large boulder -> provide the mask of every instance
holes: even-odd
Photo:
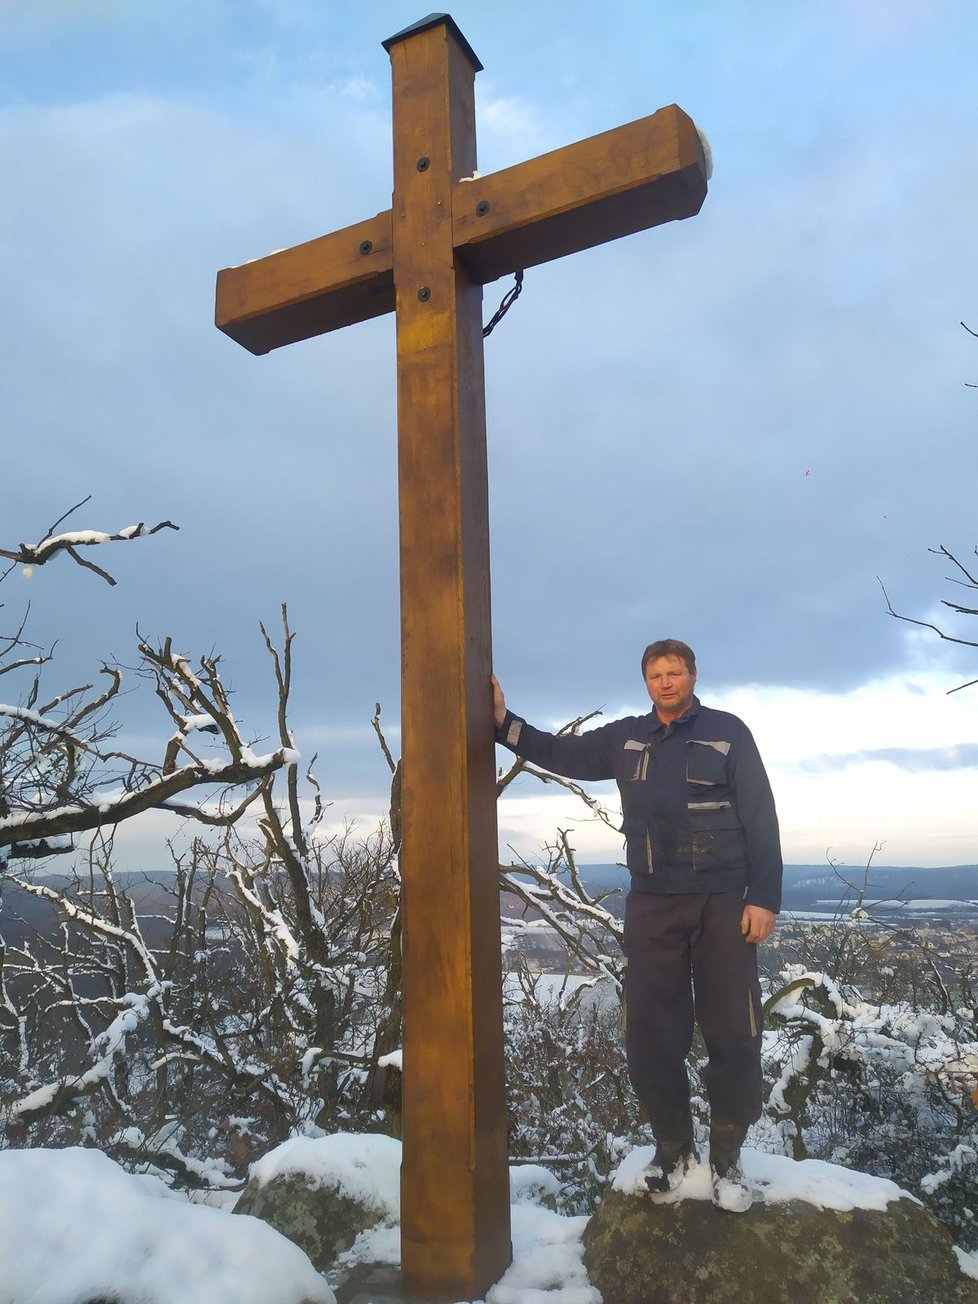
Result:
[[[320,1272],[327,1270],[341,1253],[351,1247],[360,1233],[383,1222],[396,1223],[399,1217],[399,1190],[400,1142],[384,1135],[340,1134],[313,1140],[298,1138],[284,1143],[251,1166],[248,1185],[236,1204],[233,1212],[257,1216],[302,1249]]]
[[[664,1203],[639,1193],[639,1172],[651,1156],[650,1148],[630,1155],[584,1232],[585,1263],[591,1282],[614,1304],[834,1304],[978,1304],[978,1281],[964,1275],[947,1230],[925,1209],[891,1183],[815,1161],[794,1162],[785,1158],[744,1151],[744,1168],[755,1193],[755,1204],[745,1215],[718,1211],[711,1204],[708,1169],[703,1164]]]

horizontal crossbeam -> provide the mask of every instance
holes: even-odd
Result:
[[[394,311],[395,305],[391,211],[387,210],[368,220],[293,247],[218,273],[215,321],[218,328],[255,355]]]
[[[691,118],[673,104],[645,118],[484,177],[455,183],[452,204],[455,253],[475,282],[483,285],[504,275],[673,220],[696,215],[707,193],[706,167],[700,139]],[[332,234],[218,273],[216,325],[253,354],[259,354],[395,310],[392,217],[390,210]]]
[[[453,222],[456,251],[472,276],[483,285],[502,276],[674,220],[695,216],[708,193],[703,149],[694,122],[674,104],[652,115],[487,176],[455,185],[453,200]]]

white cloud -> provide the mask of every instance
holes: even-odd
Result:
[[[357,75],[353,75],[335,84],[333,89],[337,95],[357,103],[371,102],[376,100],[378,96],[378,85],[376,81]]]
[[[769,765],[788,769],[815,757],[837,757],[841,768],[847,755],[892,748],[948,749],[978,739],[978,693],[946,694],[953,681],[946,673],[931,668],[914,670],[870,682],[850,691],[834,693],[751,685],[704,695],[709,704],[734,712],[748,722]]]
[[[842,859],[855,864],[864,860],[877,840],[885,843],[884,863],[929,865],[978,862],[978,773],[968,763],[971,742],[978,738],[978,693],[946,694],[955,681],[933,666],[912,666],[906,673],[882,678],[846,692],[832,693],[750,686],[704,696],[709,704],[733,711],[747,721],[765,758],[778,802],[786,860],[803,863],[820,861],[829,847]],[[885,749],[908,752],[904,764],[865,757],[865,753]],[[949,752],[963,744],[962,768],[949,768]],[[812,773],[811,758],[818,758],[821,773]]]
[[[622,835],[591,814],[579,799],[564,791],[545,790],[538,780],[528,779],[518,781],[516,790],[500,799],[498,806],[498,821],[500,860],[506,864],[521,858],[535,863],[544,858],[543,847],[557,843],[557,830],[567,831],[572,848],[583,863],[615,863],[624,860]],[[588,789],[600,799],[612,817],[621,820],[615,785],[595,784]]]
[[[827,854],[848,864],[863,864],[877,842],[884,845],[876,860],[882,864],[933,865],[978,863],[978,830],[974,816],[978,783],[975,770],[910,772],[885,762],[860,762],[833,773],[811,776],[771,767],[771,777],[779,807],[785,860],[795,863],[819,863]]]
[[[483,172],[495,171],[522,161],[538,153],[541,148],[552,148],[543,144],[545,129],[537,104],[521,97],[498,95],[480,79],[476,84],[477,113],[480,167]]]

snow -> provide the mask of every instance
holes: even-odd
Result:
[[[972,1093],[978,1077],[978,1041],[966,1040],[966,1029],[955,1027],[955,1016],[918,1009],[906,1002],[871,1004],[852,991],[847,995],[827,974],[788,964],[782,971],[783,988],[772,1008],[793,1027],[789,1039],[781,1029],[763,1034],[770,1055],[784,1060],[781,1076],[770,1098],[775,1109],[787,1116],[789,1112],[783,1093],[794,1077],[805,1070],[807,1058],[813,1054],[824,1068],[831,1056],[860,1063],[871,1073],[874,1066],[886,1066],[887,1071],[902,1073],[902,1090],[923,1092],[926,1083],[936,1081],[947,1091]],[[836,1018],[805,1004],[804,991],[820,988]]]
[[[251,1166],[250,1178],[262,1186],[281,1174],[300,1173],[313,1185],[326,1185],[382,1213],[383,1222],[363,1233],[341,1261],[346,1268],[358,1262],[399,1264],[398,1221],[400,1208],[400,1143],[386,1136],[343,1134],[314,1139],[293,1137]],[[566,1218],[538,1205],[541,1196],[557,1194],[561,1184],[550,1171],[537,1165],[523,1164],[511,1168],[512,1232],[514,1262],[504,1276],[489,1292],[485,1304],[600,1304],[600,1294],[589,1285],[583,1265],[581,1235],[587,1218]]]
[[[83,1304],[99,1295],[154,1304],[206,1304],[233,1299],[236,1304],[336,1304],[332,1290],[300,1250],[260,1220],[185,1200],[152,1175],[132,1176],[96,1149],[0,1150],[0,1304]],[[362,1233],[337,1263],[337,1276],[356,1263],[399,1264],[399,1142],[383,1135],[342,1134],[314,1139],[294,1137],[251,1165],[251,1177],[262,1184],[283,1173],[301,1173],[315,1183],[331,1185],[384,1212],[380,1224]],[[587,1217],[565,1217],[541,1206],[540,1200],[559,1191],[560,1182],[548,1169],[528,1163],[511,1168],[513,1265],[477,1304],[602,1304],[583,1267],[582,1235]],[[815,1160],[801,1161],[744,1148],[743,1169],[756,1199],[770,1204],[798,1199],[828,1210],[881,1209],[907,1194],[892,1182]],[[652,1147],[639,1147],[626,1156],[613,1179],[614,1190],[641,1191],[640,1173],[652,1159]],[[700,1163],[663,1202],[712,1198],[708,1166]],[[956,1251],[962,1272],[978,1280],[978,1254]]]
[[[705,172],[707,181],[713,178],[713,156],[710,144],[703,130],[696,124],[694,124],[704,154]]]
[[[180,716],[181,733],[185,734],[194,731],[214,731],[217,727],[215,720],[207,713]]]
[[[961,1172],[967,1165],[978,1162],[978,1153],[973,1146],[962,1143],[956,1146],[946,1158],[946,1167],[936,1172],[925,1175],[921,1180],[921,1188],[929,1194],[943,1185],[957,1173]]]
[[[914,1198],[891,1181],[818,1160],[810,1159],[799,1161],[745,1147],[741,1155],[743,1171],[756,1200],[765,1203],[781,1203],[794,1200],[806,1202],[818,1208],[845,1211],[856,1209],[884,1210],[891,1201]],[[626,1156],[612,1180],[613,1189],[629,1193],[644,1193],[643,1170],[652,1162],[654,1147],[637,1147]],[[660,1203],[672,1203],[688,1199],[712,1200],[712,1185],[708,1163],[700,1163],[675,1190],[657,1198]]]
[[[590,987],[606,993],[609,997],[616,994],[616,988],[612,980],[603,976],[547,973],[532,973],[532,985],[537,1001],[542,1005],[550,1004],[564,1007],[580,989]],[[525,996],[520,980],[514,973],[504,974],[504,1000],[523,1000]]]
[[[550,1171],[534,1164],[515,1165],[510,1172],[513,1261],[506,1273],[489,1291],[485,1299],[470,1304],[602,1304],[599,1292],[589,1284],[583,1264],[582,1234],[588,1218],[562,1216],[537,1204],[542,1195],[555,1195],[561,1184]],[[286,1142],[250,1168],[251,1177],[267,1181],[274,1172],[303,1172],[306,1176],[335,1186],[338,1178],[356,1198],[389,1209],[388,1219],[362,1233],[338,1262],[345,1269],[359,1263],[398,1265],[401,1259],[398,1232],[400,1143],[387,1137],[348,1135]],[[385,1173],[383,1163],[392,1165]]]
[[[214,776],[215,783],[226,782],[220,777],[234,762],[225,755],[196,760],[150,782],[138,791],[144,800],[156,790],[166,789],[185,774],[205,772]],[[0,831],[17,828],[28,830],[24,838],[29,838],[31,825],[46,825],[59,818],[77,815],[90,807],[75,803],[37,811],[23,810],[0,819]],[[296,748],[283,748],[258,756],[248,745],[240,747],[240,764],[253,771],[252,777],[259,778],[278,765],[291,765],[299,763],[300,755]],[[97,808],[101,814],[109,814],[114,808],[132,800],[136,794],[134,789],[125,788],[112,792],[98,793]],[[0,714],[14,714],[19,708],[0,707]],[[165,799],[159,802],[159,809],[172,809]]]
[[[514,1204],[511,1209],[513,1262],[501,1279],[487,1293],[485,1299],[470,1304],[601,1304],[601,1294],[589,1283],[583,1263],[582,1233],[587,1222],[587,1217],[566,1217],[532,1204]],[[397,1226],[381,1224],[362,1233],[353,1246],[339,1261],[345,1269],[361,1263],[397,1265],[401,1261]]]
[[[837,912],[832,913],[802,910],[785,910],[782,916],[785,921],[792,922],[796,921],[805,922],[834,922],[838,917]]]
[[[0,1150],[0,1304],[82,1304],[99,1295],[139,1301],[143,1304],[206,1304],[233,1299],[236,1304],[335,1304],[334,1293],[300,1250],[258,1219],[186,1201],[153,1176],[132,1176],[96,1149]],[[588,1283],[582,1260],[584,1217],[566,1218],[536,1204],[541,1194],[555,1194],[560,1184],[550,1171],[527,1163],[511,1170],[513,1263],[482,1304],[600,1304],[600,1294]],[[399,1195],[400,1143],[386,1136],[342,1134],[318,1139],[292,1138],[252,1165],[251,1176],[263,1183],[280,1173],[300,1172],[317,1182],[339,1185],[349,1194],[385,1211],[384,1222],[362,1234],[341,1262],[399,1263]]]
[[[867,912],[886,913],[944,911],[958,911],[974,907],[978,902],[963,898],[944,899],[940,898],[917,898],[911,899],[886,898],[875,900],[867,900],[864,905],[851,911],[850,918],[864,920],[871,918]],[[836,920],[842,913],[840,903],[833,899],[821,899],[817,904],[834,907],[832,913],[798,910],[785,911],[785,916],[799,920]]]
[[[301,759],[298,751],[294,748],[281,748],[274,752],[256,755],[249,745],[242,744],[240,748],[241,761],[247,766],[256,770],[265,770],[269,768],[279,759],[284,764],[296,764]],[[226,762],[219,762],[220,767]]]
[[[717,1208],[728,1212],[741,1213],[745,1212],[751,1207],[752,1199],[752,1193],[749,1184],[735,1175],[728,1175],[724,1177],[718,1176],[714,1184],[713,1201]]]
[[[560,1182],[550,1170],[531,1163],[513,1165],[510,1170],[510,1184],[511,1198],[514,1205],[533,1203],[539,1203],[542,1195],[556,1196],[560,1189]]]
[[[926,912],[932,910],[958,910],[977,904],[973,901],[962,899],[921,898],[902,901],[886,900],[867,902],[867,909],[872,909],[880,911],[899,911]]]
[[[56,536],[48,536],[38,546],[38,550],[48,551],[55,545],[93,545],[106,543],[112,541],[112,535],[104,531],[80,530],[81,531],[66,532]]]
[[[582,1233],[587,1222],[587,1217],[565,1217],[538,1206],[514,1205],[512,1209],[513,1263],[501,1279],[487,1293],[486,1304],[559,1304],[601,1304],[601,1294],[589,1283],[583,1263]]]
[[[0,1304],[81,1304],[100,1296],[151,1304],[209,1304],[232,1299],[237,1304],[335,1304],[335,1296],[301,1250],[258,1219],[192,1204],[173,1194],[157,1178],[130,1175],[98,1150],[67,1148],[0,1151]]]
[[[40,713],[27,708],[10,704],[0,704],[0,715],[12,718],[19,719],[73,740],[81,748],[87,750],[87,744],[56,720],[49,719]]]
[[[954,1250],[962,1271],[965,1275],[978,1281],[978,1253],[970,1253],[963,1250],[955,1245]]]
[[[345,1196],[378,1209],[386,1216],[397,1220],[400,1212],[399,1178],[401,1146],[397,1140],[381,1134],[336,1134],[318,1138],[295,1137],[283,1143],[250,1166],[250,1181],[262,1187],[281,1175],[300,1173],[314,1186],[329,1186]]]

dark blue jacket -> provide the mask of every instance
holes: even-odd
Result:
[[[778,912],[781,902],[782,861],[777,816],[767,775],[750,731],[737,716],[700,705],[697,698],[681,719],[664,726],[654,710],[647,715],[626,717],[578,735],[554,735],[536,729],[509,712],[497,732],[498,741],[524,759],[564,777],[587,781],[615,779],[621,794],[627,862],[633,890],[670,893],[744,892],[745,901]]]

